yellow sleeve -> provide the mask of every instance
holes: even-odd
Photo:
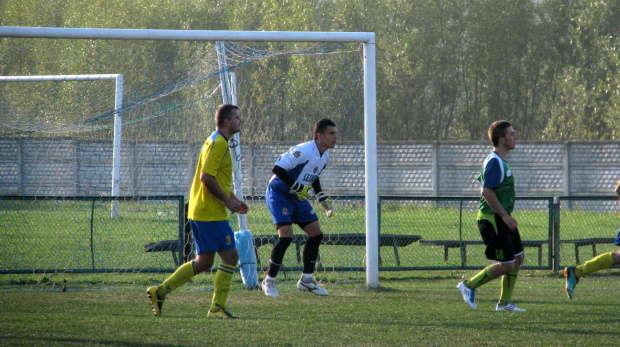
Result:
[[[209,149],[201,170],[201,171],[214,177],[217,177],[219,171],[228,150],[228,144],[226,140],[219,134],[215,139],[215,141],[211,144],[211,148]]]

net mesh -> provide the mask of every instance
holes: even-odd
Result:
[[[218,52],[215,42],[191,41],[143,41],[10,38],[2,38],[0,61],[5,76],[76,75],[121,74],[123,79],[122,108],[115,110],[115,79],[76,81],[69,78],[34,82],[0,82],[0,190],[2,209],[1,233],[9,242],[0,256],[0,270],[13,274],[3,280],[13,284],[32,276],[28,281],[51,284],[56,289],[59,280],[75,283],[112,283],[129,274],[145,281],[162,280],[179,264],[172,256],[175,252],[163,248],[145,252],[147,245],[170,240],[192,241],[183,235],[178,223],[179,201],[186,201],[202,143],[214,129],[213,115],[222,98]],[[340,148],[333,150],[334,166],[356,167],[354,180],[328,168],[323,183],[325,190],[335,196],[363,193],[363,180],[357,172],[363,171],[363,158],[343,165],[353,145],[363,144],[363,94],[362,53],[360,44],[340,43],[222,42],[226,63],[225,70],[236,79],[237,100],[243,120],[239,146],[244,192],[252,210],[248,217],[248,227],[257,238],[276,234],[262,197],[276,159],[292,145],[309,140],[315,121],[328,117],[338,123]],[[357,272],[363,267],[364,246],[352,247],[325,247],[319,269],[325,282],[364,277]],[[114,121],[118,111],[122,118],[120,184],[120,196],[133,199],[119,202],[120,219],[110,220],[110,201],[97,201],[85,197],[110,197],[112,188]],[[364,234],[363,205],[356,205],[354,213],[328,223],[326,232]],[[292,247],[287,254],[283,279],[296,272],[302,268]],[[271,244],[266,243],[258,249],[259,270],[268,263]],[[211,276],[204,276],[188,288],[209,288]],[[45,219],[49,216],[73,226],[66,228]],[[88,239],[86,244],[63,241],[49,241],[47,237],[60,240]],[[34,210],[46,211],[40,219],[31,219]],[[230,216],[234,229],[238,228],[237,216]],[[170,197],[166,200],[150,201],[152,197]],[[38,197],[21,201],[18,197]],[[136,217],[149,222],[135,222]],[[25,242],[38,239],[44,242]]]

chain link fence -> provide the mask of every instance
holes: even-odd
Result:
[[[599,254],[616,251],[619,247],[614,244],[618,230],[619,210],[618,197],[610,196],[594,196],[590,197],[562,197],[558,199],[559,213],[556,214],[555,228],[557,236],[555,245],[558,250],[554,265],[556,270],[567,266],[573,266],[584,262]]]
[[[183,196],[124,198],[100,197],[27,197],[1,196],[0,205],[0,274],[18,276],[3,284],[23,281],[22,276],[37,274],[51,278],[78,275],[77,281],[89,282],[112,281],[125,275],[145,275],[150,279],[162,279],[192,257],[191,233],[184,219],[185,205]],[[379,200],[379,251],[380,271],[420,270],[478,269],[488,265],[476,220],[479,199],[474,197],[412,197],[382,196]],[[598,254],[618,250],[614,243],[618,225],[618,201],[612,196],[592,197],[517,197],[514,213],[525,247],[525,260],[523,268],[556,270],[583,262]],[[317,266],[317,275],[327,282],[333,282],[362,279],[366,264],[365,201],[363,197],[336,197],[334,217],[327,219],[319,205],[315,206],[325,236]],[[258,273],[266,270],[273,245],[277,242],[277,235],[263,199],[249,198],[248,224],[251,229]],[[292,284],[301,270],[305,234],[295,226],[295,238],[284,259],[283,282]],[[113,204],[118,205],[119,217],[115,219],[110,215]],[[231,215],[233,230],[238,230],[237,216]],[[210,286],[208,277],[194,285]]]

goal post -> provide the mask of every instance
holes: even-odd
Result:
[[[251,232],[248,228],[247,218],[246,214],[238,214],[237,218],[239,226],[239,230],[235,233],[235,239],[239,257],[239,267],[243,282],[248,288],[259,288],[259,283],[258,274],[256,264],[256,257],[254,251],[254,244]],[[217,41],[216,46],[218,64],[220,71],[220,80],[223,103],[237,105],[236,81],[234,73],[228,73],[225,46],[223,42]],[[240,135],[237,133],[232,136],[229,146],[232,154],[233,170],[233,187],[235,195],[240,199],[244,201],[243,182],[243,177],[241,160]]]
[[[369,287],[374,288],[378,287],[379,277],[379,249],[377,171],[376,107],[375,34],[370,32],[283,32],[237,31],[180,30],[130,29],[51,28],[39,27],[0,27],[0,37],[23,38],[75,39],[100,40],[152,40],[197,41],[260,42],[320,42],[357,43],[363,45],[363,102],[364,180],[366,252],[366,282]]]

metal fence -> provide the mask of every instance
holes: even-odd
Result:
[[[593,196],[588,197],[520,197],[516,199],[515,209],[512,214],[519,223],[519,229],[525,248],[525,259],[523,269],[557,269],[581,263],[601,253],[618,250],[613,243],[618,229],[618,198],[613,196]],[[415,234],[420,236],[419,241],[403,247],[398,247],[399,266],[384,266],[381,270],[462,269],[478,269],[489,264],[484,255],[484,246],[477,227],[476,217],[479,198],[461,197],[431,198],[411,198],[382,196],[380,200],[380,227],[381,233]],[[390,257],[383,249],[381,257]]]
[[[1,196],[0,202],[0,273],[25,273],[170,272],[189,257],[192,249],[187,244],[191,239],[183,220],[184,207],[183,196],[128,198],[93,197],[29,197]],[[423,270],[478,269],[488,265],[476,220],[479,199],[475,197],[415,197],[381,196],[379,200],[380,270]],[[618,201],[613,195],[587,197],[518,197],[513,215],[518,222],[526,254],[523,269],[557,269],[585,261],[598,254],[618,249],[613,243],[618,226]],[[335,197],[335,217],[328,219],[321,214],[320,206],[316,207],[325,236],[317,268],[321,272],[362,271],[365,267],[365,202],[363,197]],[[264,271],[277,236],[263,199],[253,197],[248,199],[251,208],[247,223],[252,231],[258,269]],[[295,229],[296,238],[284,261],[286,269],[296,271],[301,268],[300,253],[306,238],[302,231]],[[110,219],[111,205],[119,202],[120,215],[118,219]],[[234,230],[236,226],[236,217],[231,215]]]
[[[557,207],[558,213],[555,213],[554,239],[555,249],[557,249],[554,265],[555,270],[563,267],[582,263],[601,253],[616,251],[619,247],[614,244],[618,231],[619,211],[619,204],[618,197],[612,196],[591,196],[587,197],[560,197],[557,201]]]
[[[395,267],[383,267],[382,270],[401,270],[405,269],[420,270],[475,269],[489,265],[484,253],[485,246],[478,232],[476,217],[480,198],[472,197],[411,198],[382,196],[380,200],[380,233],[398,233],[420,235],[419,241],[398,249],[401,266]],[[513,215],[519,223],[519,229],[525,246],[526,256],[523,268],[540,269],[548,269],[552,268],[553,213],[554,209],[553,198],[549,197],[518,197]]]

